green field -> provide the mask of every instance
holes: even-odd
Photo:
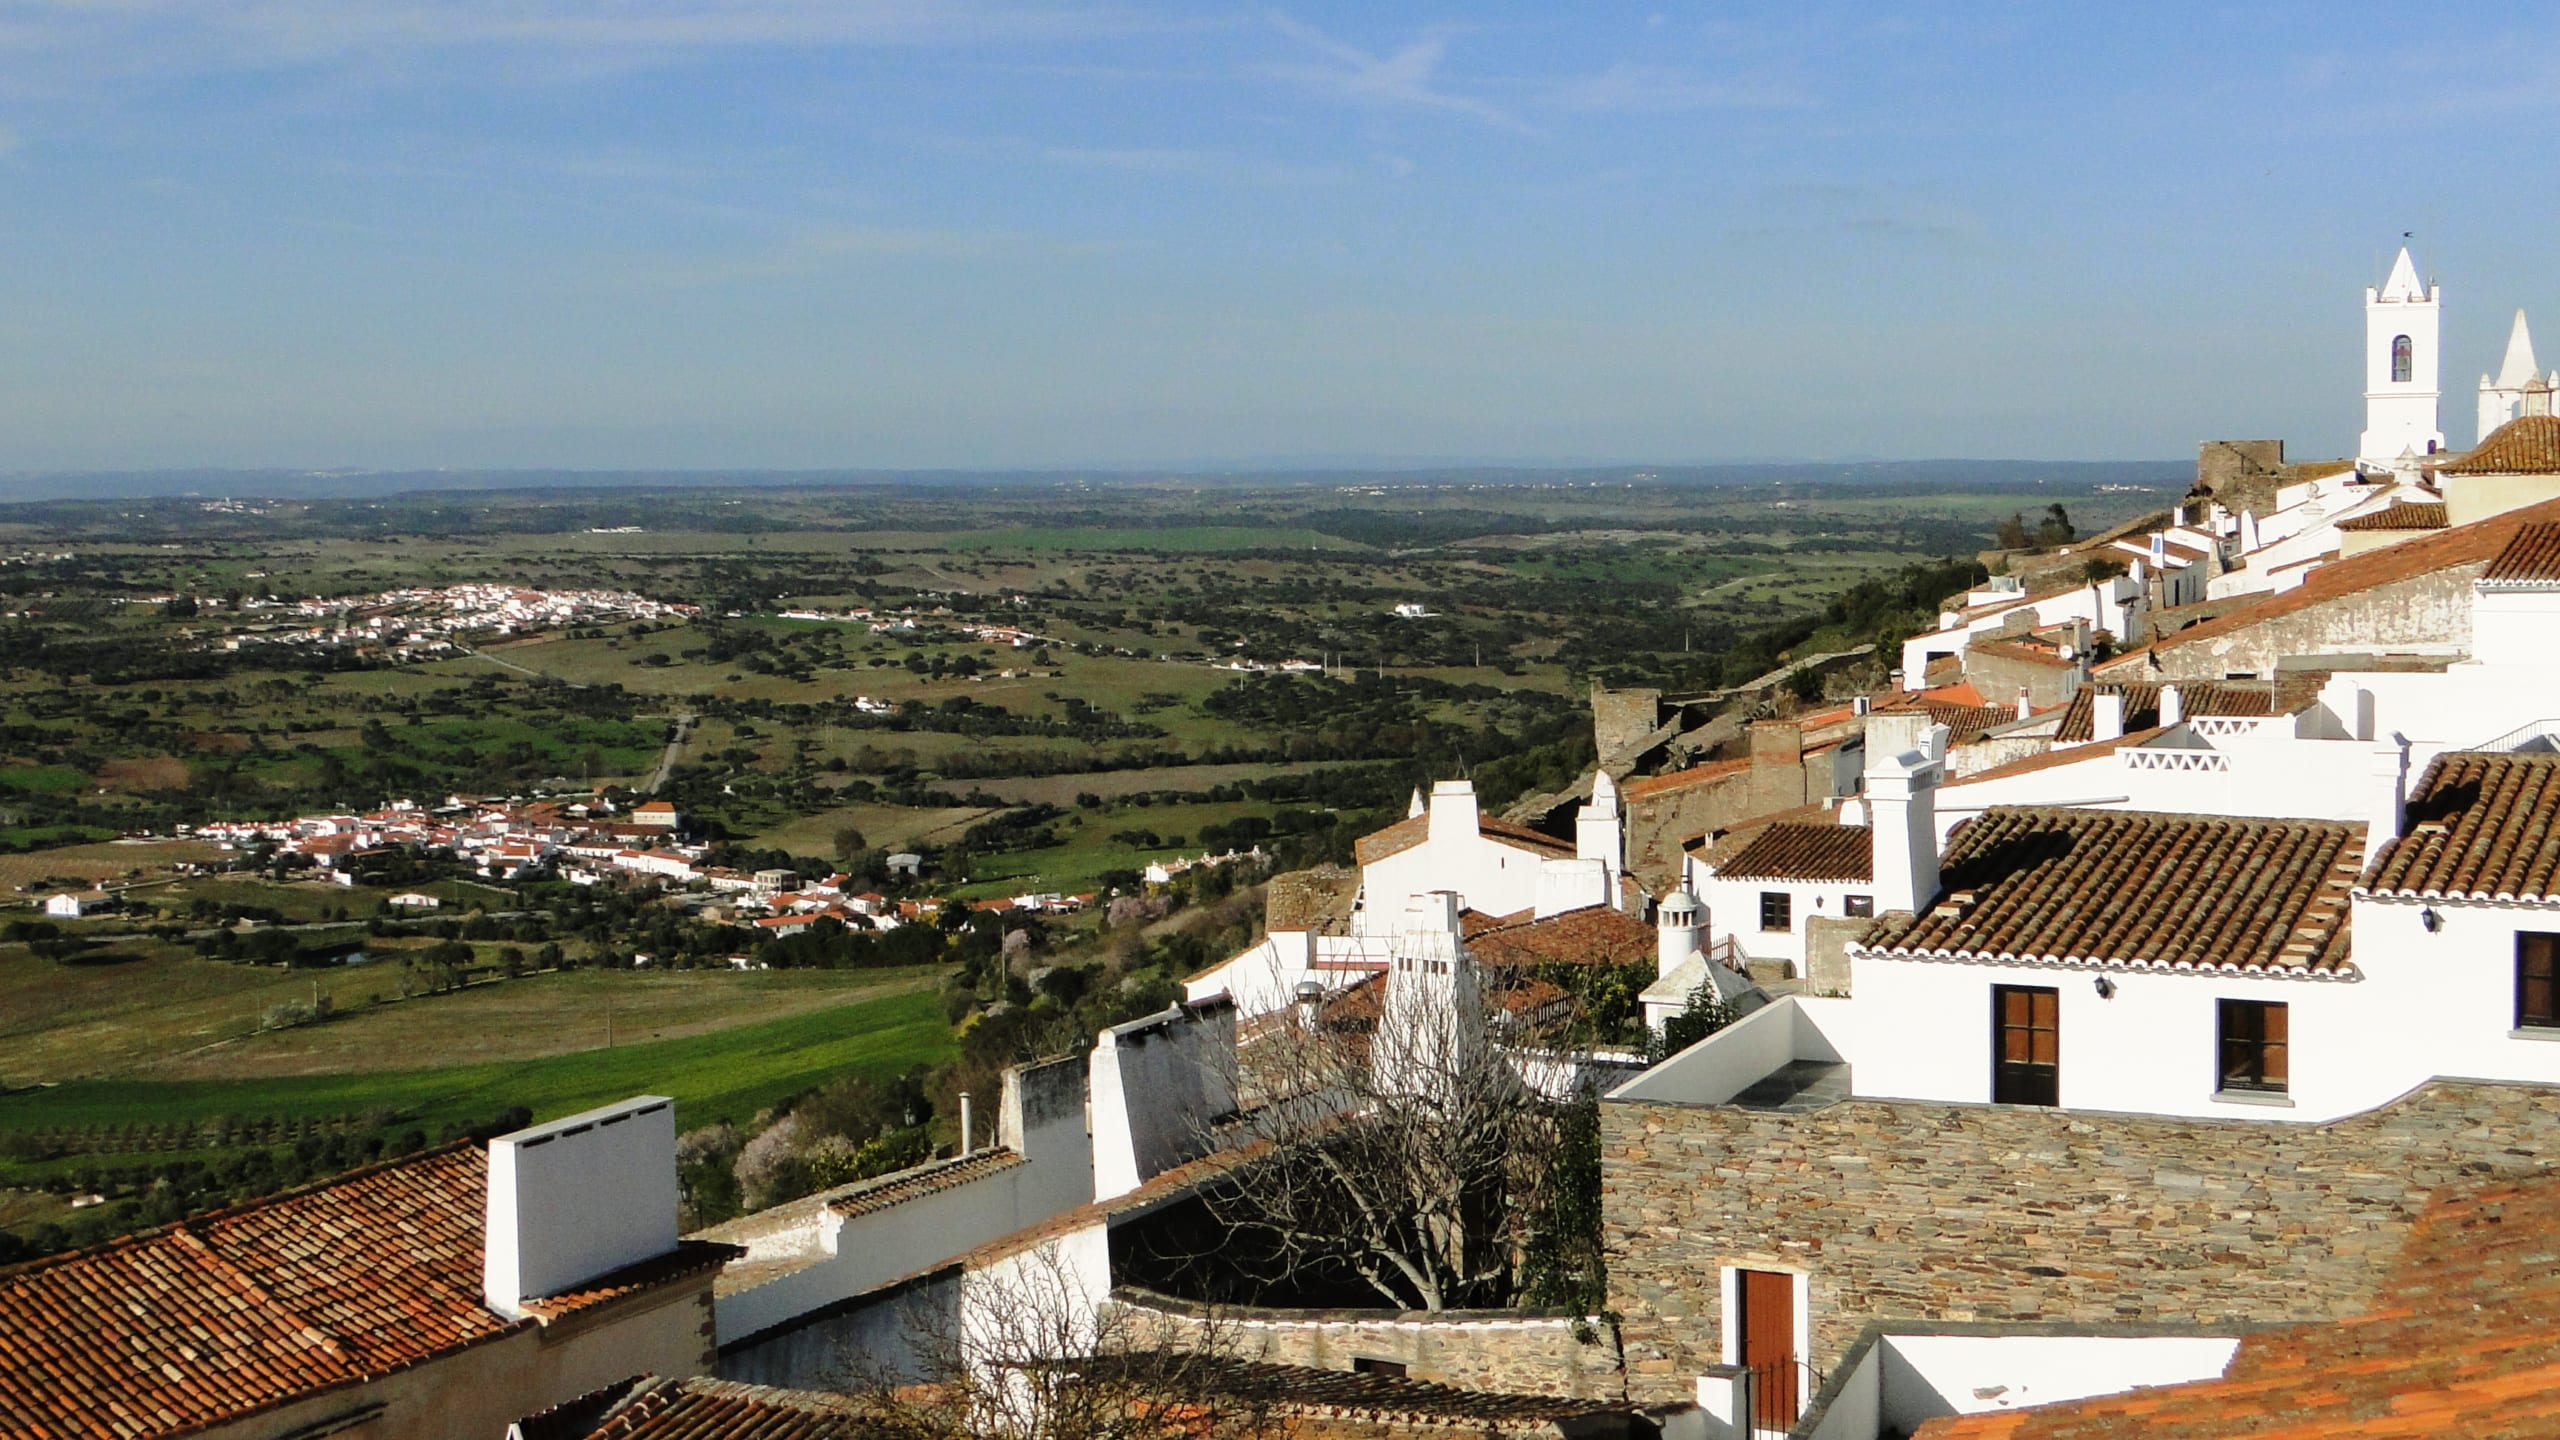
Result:
[[[743,1121],[795,1092],[850,1073],[883,1076],[950,1058],[957,1048],[934,995],[918,991],[709,1034],[596,1049],[538,1059],[425,1069],[243,1080],[178,1081],[84,1080],[0,1098],[0,1132],[200,1122],[216,1117],[325,1117],[382,1108],[408,1114],[431,1132],[442,1124],[477,1122],[519,1104],[546,1118],[641,1093],[667,1094],[678,1101],[679,1124],[687,1129],[725,1119]]]
[[[954,552],[1219,553],[1265,550],[1359,551],[1368,547],[1314,530],[1297,527],[1181,526],[1169,527],[1025,528],[964,533],[941,537],[941,547]]]

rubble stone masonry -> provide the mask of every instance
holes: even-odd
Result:
[[[1235,1306],[1210,1307],[1126,1287],[1113,1292],[1116,1303],[1142,1313],[1165,1329],[1129,1333],[1164,1334],[1188,1344],[1206,1343],[1235,1358],[1325,1369],[1351,1370],[1359,1359],[1406,1365],[1410,1378],[1480,1390],[1601,1400],[1623,1400],[1626,1391],[1614,1338],[1605,1324],[1581,1325],[1568,1315],[1544,1311],[1399,1312],[1388,1310],[1273,1309]]]
[[[1793,1115],[1728,1107],[1609,1101],[1603,1104],[1603,1203],[1614,1309],[1620,1313],[1632,1399],[1665,1401],[1689,1393],[1696,1375],[1719,1361],[1722,1266],[1808,1273],[1814,1371],[1834,1366],[1862,1328],[1874,1320],[2231,1322],[2323,1320],[2357,1312],[2432,1188],[2466,1179],[2527,1173],[2560,1165],[2560,1088],[2439,1080],[2374,1111],[2322,1126],[2112,1114],[2028,1107],[1859,1100]]]

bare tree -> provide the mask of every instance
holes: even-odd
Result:
[[[847,1389],[868,1399],[888,1440],[1252,1440],[1268,1428],[1277,1387],[1261,1382],[1256,1366],[1240,1362],[1234,1328],[1215,1314],[1172,1316],[1122,1305],[1094,1293],[1090,1280],[1064,1249],[1052,1245],[963,1276],[911,1303],[904,1314],[904,1361],[869,1353],[846,1357]]]
[[[1269,1019],[1239,1047],[1240,1092],[1265,1151],[1204,1197],[1215,1218],[1243,1242],[1226,1261],[1260,1268],[1262,1281],[1309,1276],[1353,1277],[1397,1308],[1435,1311],[1512,1304],[1522,1293],[1534,1235],[1573,1176],[1554,1164],[1577,1093],[1578,1066],[1555,1045],[1570,1020],[1570,1001],[1540,982],[1486,995],[1477,988],[1477,970],[1452,943],[1444,954],[1398,952],[1396,975]]]

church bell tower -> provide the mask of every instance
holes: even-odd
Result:
[[[2408,249],[2403,246],[2382,288],[2366,290],[2366,425],[2359,443],[2358,460],[2386,467],[2404,454],[2427,455],[2442,449],[2444,437],[2438,427],[2440,287],[2431,284],[2422,288]]]

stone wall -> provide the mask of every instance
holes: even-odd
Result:
[[[1630,1387],[1637,1400],[1677,1399],[1701,1371],[1721,1360],[1721,1266],[1808,1273],[1814,1368],[1826,1372],[1870,1321],[2230,1322],[2327,1320],[2357,1312],[2433,1187],[2477,1177],[2525,1173],[2560,1166],[2560,1088],[2439,1080],[2377,1110],[2322,1126],[2106,1114],[2025,1107],[1852,1100],[1803,1115],[1611,1100],[1602,1105],[1604,1223]]]
[[[2463,564],[2314,603],[2252,623],[2241,623],[2211,638],[2172,643],[2153,650],[2160,668],[2143,672],[2142,678],[2172,680],[2221,679],[2234,674],[2272,676],[2281,660],[2292,657],[2390,652],[2427,653],[2470,652],[2472,639],[2472,583],[2487,562]],[[2129,678],[2149,660],[2118,662],[2100,673],[2098,680]]]
[[[1596,753],[1604,764],[1646,737],[1661,724],[1661,690],[1648,688],[1611,691],[1595,680],[1589,697],[1594,719]]]
[[[1349,1371],[1357,1358],[1406,1364],[1410,1378],[1484,1390],[1611,1400],[1624,1399],[1625,1385],[1615,1341],[1607,1326],[1579,1324],[1568,1315],[1535,1311],[1402,1312],[1387,1310],[1214,1308],[1126,1287],[1115,1291],[1113,1299],[1163,1326],[1179,1342],[1209,1334],[1242,1359]],[[1124,1334],[1147,1333],[1141,1325],[1131,1324]]]

